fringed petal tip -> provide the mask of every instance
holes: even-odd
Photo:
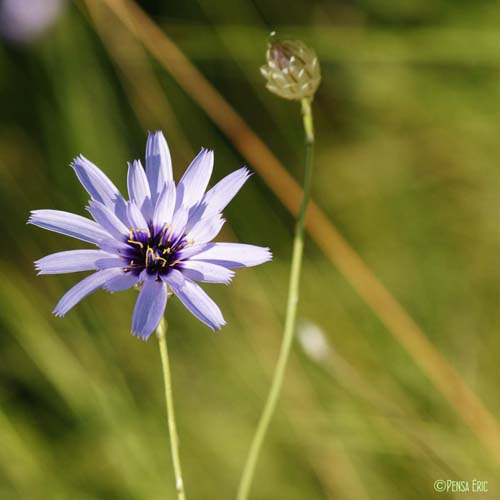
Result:
[[[234,271],[230,270],[228,270],[230,273],[226,280],[225,280],[221,283],[227,286],[230,285],[236,273]]]
[[[28,217],[26,224],[37,225],[38,225],[38,223],[43,217],[47,210],[43,209],[37,209],[35,210],[31,210]]]
[[[56,307],[52,312],[56,317],[61,318],[65,316],[66,312],[67,311],[61,311],[56,305]]]
[[[204,152],[203,153],[207,159],[207,162],[212,165],[213,168],[214,159],[215,153],[214,155],[214,150],[210,148],[202,147],[200,151],[200,153]],[[206,185],[203,193],[204,194],[206,189]]]
[[[154,138],[157,136],[163,136],[163,132],[160,130],[153,130],[155,131],[148,130],[147,132],[148,138]]]
[[[254,175],[254,173],[247,165],[243,165],[239,170],[241,171],[243,176],[244,176],[245,181],[247,180]]]
[[[273,255],[270,248],[268,247],[261,247],[262,249],[262,263],[268,262],[273,260]]]
[[[153,332],[146,334],[140,332],[136,332],[133,330],[131,330],[131,335],[145,342],[149,339]]]
[[[233,279],[236,274],[235,271],[234,271],[230,269],[226,269],[227,275],[225,278],[226,279],[221,280],[220,283],[227,286],[231,284]],[[212,281],[215,283],[216,283],[216,281]],[[211,281],[206,281],[209,282]]]
[[[221,330],[225,325],[226,327],[227,322],[225,320],[221,320],[223,321],[216,325],[208,325],[211,330],[215,332],[217,332]]]
[[[37,272],[37,276],[45,274],[49,274],[48,273],[44,273],[42,266],[40,262],[43,259],[39,259],[39,260],[34,261],[34,267]]]
[[[209,322],[201,320],[212,332],[217,333],[221,331],[223,327],[227,325],[227,323],[224,318],[221,318],[217,323]]]
[[[231,200],[233,196],[234,197],[241,188],[247,181],[249,179],[255,174],[247,165],[242,165],[239,169],[233,172],[226,177],[233,175],[234,179],[236,185],[238,186],[235,193],[231,195]]]
[[[235,272],[231,270],[226,270],[231,274],[224,279],[225,280],[215,281],[206,281],[204,282],[211,283],[215,283],[222,284],[226,286],[228,286],[231,284],[234,277],[236,273]]]
[[[199,154],[214,154],[214,150],[210,148],[207,148],[203,146],[200,149]]]
[[[70,167],[75,170],[75,169],[79,167],[81,163],[84,163],[89,162],[82,154],[78,154],[70,163]]]

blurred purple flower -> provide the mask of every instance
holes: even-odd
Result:
[[[20,43],[29,42],[36,38],[49,28],[60,14],[65,3],[63,0],[0,0],[0,31],[3,37],[12,41]]]
[[[236,243],[212,243],[224,223],[221,213],[251,174],[243,167],[227,176],[205,193],[213,168],[213,152],[203,148],[189,166],[177,186],[173,180],[170,153],[163,134],[158,132],[149,134],[146,149],[146,170],[138,160],[129,164],[127,181],[130,200],[125,200],[116,187],[100,169],[82,156],[76,158],[71,165],[91,198],[87,209],[95,221],[71,213],[54,210],[33,210],[28,223],[94,244],[99,249],[72,250],[49,255],[35,262],[39,274],[54,274],[96,270],[73,287],[61,298],[53,313],[58,316],[63,316],[84,297],[100,288],[113,292],[124,290],[142,283],[132,318],[132,333],[144,339],[148,338],[158,325],[166,307],[168,287],[197,318],[214,330],[223,326],[225,322],[220,309],[195,281],[229,284],[234,274],[232,268],[249,267],[269,261],[272,257],[268,248]]]

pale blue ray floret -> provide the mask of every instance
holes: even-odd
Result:
[[[268,248],[245,244],[212,242],[223,225],[222,211],[251,175],[245,166],[228,175],[205,193],[212,172],[214,156],[212,150],[202,149],[192,162],[177,185],[173,179],[170,153],[163,133],[159,131],[148,135],[144,168],[139,160],[129,164],[127,181],[129,200],[125,199],[106,175],[95,165],[82,156],[76,157],[71,166],[91,198],[87,209],[94,220],[59,210],[32,210],[28,223],[93,244],[98,248],[66,251],[48,255],[35,262],[39,274],[56,274],[95,270],[63,295],[53,313],[62,317],[84,297],[100,288],[115,292],[141,284],[132,319],[132,333],[146,340],[157,327],[165,310],[169,289],[200,320],[214,330],[220,329],[225,323],[221,310],[195,281],[228,284],[234,275],[234,268],[255,266],[270,260],[272,256]]]

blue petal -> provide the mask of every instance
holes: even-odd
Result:
[[[153,207],[158,197],[161,193],[166,183],[173,180],[171,159],[169,149],[166,141],[161,130],[154,133],[149,133],[146,148],[146,173],[150,188]]]
[[[100,270],[112,268],[122,268],[127,267],[128,261],[122,257],[110,256],[112,257],[101,258],[96,261],[96,268]]]
[[[176,269],[170,269],[168,275],[161,275],[160,277],[166,284],[170,285],[174,285],[178,288],[182,287],[184,285],[185,279],[184,274],[180,271]]]
[[[172,221],[173,213],[175,205],[176,195],[176,189],[173,181],[168,181],[157,201],[154,211],[153,218],[153,225],[156,227],[161,227]]]
[[[201,244],[195,244],[189,245],[184,248],[177,253],[177,258],[180,260],[184,260],[189,259],[193,256],[198,254],[210,248],[211,248],[212,243],[205,243]]]
[[[172,218],[171,225],[175,234],[177,235],[181,234],[185,232],[185,228],[189,218],[189,209],[185,207],[181,207],[176,210]]]
[[[112,278],[106,282],[103,288],[112,293],[126,290],[132,287],[138,283],[139,277],[130,272],[122,272],[122,274]]]
[[[203,217],[209,217],[223,210],[235,196],[247,180],[252,174],[246,167],[244,167],[226,176],[207,192],[203,198],[202,202],[203,212]]]
[[[98,271],[85,278],[69,290],[59,301],[54,310],[54,314],[57,316],[63,316],[80,301],[85,297],[97,289],[102,287],[111,279],[124,272],[120,269],[109,269]]]
[[[100,269],[96,263],[101,259],[113,257],[112,254],[99,250],[84,249],[86,250],[74,250],[55,253],[44,257],[35,262],[35,266],[39,274],[59,274]]]
[[[56,210],[41,209],[32,211],[27,223],[52,231],[76,238],[88,242],[96,244],[101,240],[108,237],[108,233],[95,222],[75,214]]]
[[[201,243],[205,243],[210,241],[216,237],[219,233],[225,221],[218,212],[217,213],[208,218],[203,218],[190,229],[187,235],[187,239],[192,241],[197,244]]]
[[[112,236],[121,242],[128,234],[128,229],[118,217],[110,210],[106,206],[99,202],[91,200],[87,209],[91,214],[97,223],[101,226]]]
[[[140,210],[135,204],[132,200],[127,206],[127,213],[130,226],[135,230],[142,230],[148,233],[148,224],[143,214]]]
[[[230,268],[249,267],[258,265],[271,260],[272,255],[268,248],[245,244],[235,243],[210,243],[203,245],[197,245],[192,248],[188,247],[184,250],[179,251],[178,259],[185,259],[188,254],[190,259],[211,262],[226,267]]]
[[[153,273],[149,273],[147,269],[143,269],[140,273],[139,276],[139,280],[140,282],[151,281],[155,281],[159,278],[158,274]]]
[[[209,150],[203,148],[197,156],[193,160],[180,181],[177,188],[177,207],[183,206],[189,208],[200,202],[205,192],[212,173],[214,158],[213,151]]]
[[[74,170],[78,178],[93,200],[95,200],[103,204],[114,213],[120,220],[124,221],[126,216],[125,201],[119,191],[110,179],[94,164],[81,155],[73,160],[71,166]]]
[[[127,181],[129,196],[132,201],[139,207],[147,219],[151,219],[152,213],[151,195],[148,180],[145,172],[139,160],[137,160],[132,163],[129,163]]]
[[[181,301],[188,310],[196,317],[212,329],[217,330],[226,324],[219,307],[215,303],[197,284],[186,278],[177,276],[181,272],[173,270],[166,276],[165,280],[172,289],[174,293]]]
[[[123,241],[119,241],[108,236],[97,243],[101,249],[107,252],[120,255],[125,254],[125,256],[130,249],[130,246]]]
[[[216,264],[202,261],[189,260],[181,263],[182,274],[192,280],[213,283],[222,283],[228,285],[231,281],[234,275],[234,272],[227,268]]]
[[[140,337],[145,340],[152,334],[157,327],[165,310],[167,299],[167,292],[166,285],[162,281],[148,280],[143,283],[142,287],[137,300],[133,315],[132,324],[132,334]]]

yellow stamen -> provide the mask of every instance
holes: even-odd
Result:
[[[149,260],[148,259],[150,254],[152,254],[152,258],[154,263],[156,257],[154,252],[152,248],[148,246],[147,248],[146,255],[146,266],[150,265],[149,264]]]
[[[157,256],[156,259],[157,260],[161,261],[162,263],[162,267],[165,267],[167,264],[167,260],[161,257]]]
[[[173,262],[174,263],[169,264],[169,267],[171,267],[175,265],[180,262],[182,261],[180,259]]]
[[[165,224],[165,225],[162,230],[160,238],[159,242],[160,241],[161,243],[164,237],[166,232],[170,226],[168,225],[170,224]]]
[[[162,252],[162,254],[169,254],[171,253],[171,249],[170,247],[166,247]]]
[[[134,244],[139,246],[142,250],[144,246],[141,242],[134,240],[134,231],[135,230],[129,229],[129,236],[128,243]],[[139,231],[141,230],[137,229],[135,231]]]
[[[144,248],[144,246],[142,242],[136,241],[132,239],[129,239],[128,242],[129,243],[137,245],[142,249]]]

